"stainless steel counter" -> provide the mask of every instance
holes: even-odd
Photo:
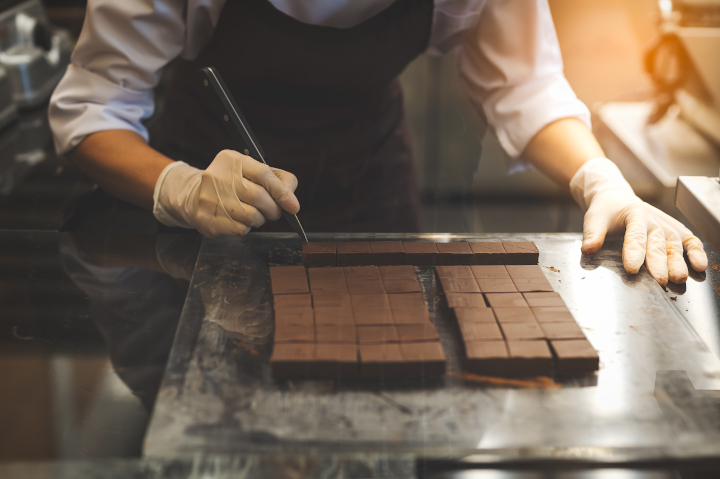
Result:
[[[555,388],[515,388],[464,381],[456,376],[458,339],[429,267],[418,267],[418,273],[449,360],[450,375],[439,381],[404,381],[382,384],[368,384],[309,381],[293,383],[272,381],[267,364],[273,340],[268,265],[301,264],[300,241],[292,234],[254,234],[244,238],[220,238],[203,241],[165,375],[144,445],[145,457],[178,457],[191,453],[324,453],[381,452],[407,453],[434,459],[471,459],[483,463],[536,460],[613,461],[696,459],[720,455],[720,413],[713,395],[695,390],[720,389],[720,364],[716,334],[704,342],[697,332],[715,324],[720,316],[718,262],[713,251],[708,276],[694,275],[687,284],[664,291],[644,269],[634,277],[621,270],[620,239],[611,239],[595,257],[580,256],[581,234],[475,235],[315,235],[310,240],[395,239],[510,241],[535,241],[540,251],[540,264],[601,356],[601,367],[598,375],[577,379],[557,379]]]

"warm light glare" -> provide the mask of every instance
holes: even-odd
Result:
[[[658,2],[662,17],[667,20],[670,16],[672,11],[672,0],[659,0]]]

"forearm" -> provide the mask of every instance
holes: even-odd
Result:
[[[568,189],[570,181],[584,163],[592,158],[605,157],[604,152],[591,132],[584,123],[574,118],[566,118],[553,122],[545,127],[533,137],[522,156],[538,169],[562,187]]]
[[[148,209],[152,209],[154,188],[158,178],[163,170],[172,160],[151,148],[141,136],[129,130],[109,130],[96,133],[89,136],[68,155],[71,161],[92,178],[104,189],[116,197]]]

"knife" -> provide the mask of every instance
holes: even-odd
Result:
[[[264,153],[258,141],[238,107],[229,90],[226,86],[217,70],[211,67],[206,67],[199,71],[203,86],[208,92],[213,100],[223,113],[223,119],[227,130],[240,146],[245,146],[244,154],[267,165]],[[308,239],[297,216],[282,209],[283,215],[301,239],[307,243]]]

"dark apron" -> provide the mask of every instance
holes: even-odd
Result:
[[[365,232],[411,232],[420,230],[419,198],[414,165],[404,115],[402,92],[397,78],[404,68],[428,47],[434,6],[432,0],[398,0],[384,11],[354,27],[342,29],[305,24],[279,11],[267,0],[228,0],[210,42],[195,61],[179,63],[173,79],[172,87],[153,135],[152,145],[171,158],[204,169],[222,149],[240,149],[226,132],[219,113],[201,88],[196,70],[211,65],[218,69],[263,147],[269,165],[295,173],[299,182],[296,194],[302,206],[298,218],[309,232],[334,231]],[[268,222],[260,231],[291,230],[284,221]]]

